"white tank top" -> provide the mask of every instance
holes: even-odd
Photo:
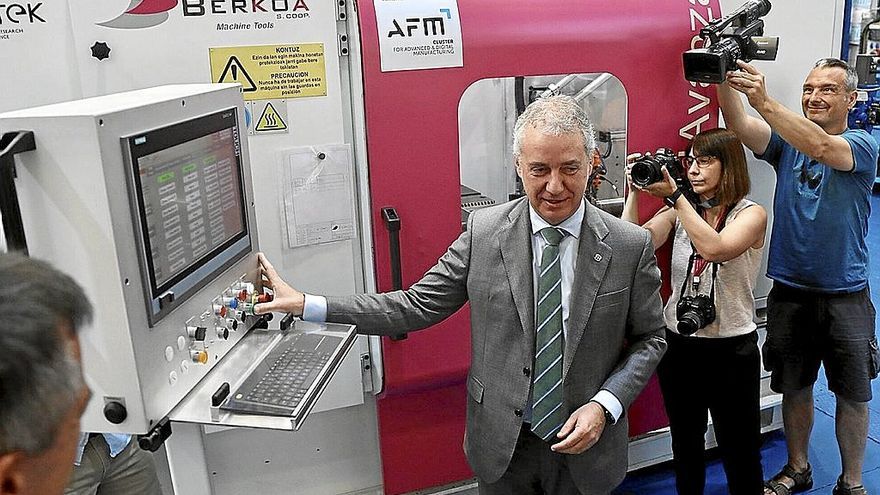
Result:
[[[692,335],[696,337],[721,338],[748,334],[756,328],[754,321],[754,288],[763,248],[749,248],[741,255],[718,266],[715,292],[716,320]],[[686,275],[689,258],[693,251],[689,238],[680,221],[676,219],[671,265],[672,276],[671,283],[673,291],[665,307],[664,314],[667,327],[672,331],[677,333],[676,306],[681,296],[682,283]],[[691,291],[691,295],[698,293],[709,295],[712,284],[712,263],[708,263],[703,272],[697,292]],[[729,213],[727,223],[731,222],[742,210],[756,203],[743,198]]]

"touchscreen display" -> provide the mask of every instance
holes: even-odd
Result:
[[[135,173],[135,179],[146,253],[154,297],[246,235],[246,212],[243,198],[239,140],[234,109],[224,111],[129,138]]]

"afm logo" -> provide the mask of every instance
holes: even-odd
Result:
[[[397,19],[392,20],[394,28],[386,36],[390,38],[395,36],[408,37],[412,37],[414,32],[421,27],[425,36],[432,36],[445,35],[445,23],[443,15],[435,17],[417,17],[405,19],[405,29],[401,27]],[[440,9],[440,13],[445,15],[446,19],[451,19],[451,13],[450,9]]]
[[[26,3],[16,3],[6,4],[0,3],[0,25],[7,24],[18,24],[25,22],[32,24],[38,22],[47,23],[44,19],[37,14],[37,10],[44,4],[41,2],[36,4]]]
[[[203,16],[210,13],[215,15],[220,14],[250,13],[269,12],[278,13],[304,11],[310,11],[305,0],[183,0],[182,4],[184,16]]]

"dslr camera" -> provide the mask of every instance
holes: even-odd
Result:
[[[670,176],[689,200],[693,199],[691,184],[687,179],[681,165],[679,158],[675,155],[673,151],[667,148],[661,148],[653,155],[648,155],[641,157],[632,163],[631,174],[632,181],[635,185],[643,188],[649,185],[664,180],[663,171],[664,168],[668,171]]]
[[[690,335],[713,322],[716,317],[716,308],[713,298],[704,294],[682,296],[676,306],[676,315],[678,322],[677,329],[680,334],[686,336]]]
[[[711,43],[705,48],[694,49],[684,52],[683,59],[685,78],[691,82],[722,83],[726,77],[726,71],[737,69],[736,60],[747,62],[753,60],[775,60],[777,56],[779,37],[763,37],[764,23],[760,18],[764,16],[770,11],[771,5],[768,0],[750,0],[735,11],[709,24],[700,30],[700,38]]]

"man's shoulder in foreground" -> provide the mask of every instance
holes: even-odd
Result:
[[[607,228],[608,236],[621,241],[636,242],[640,246],[644,244],[648,238],[648,231],[640,226],[621,219],[595,206],[588,204],[585,217],[585,221],[589,221],[593,224],[602,225]]]
[[[481,223],[490,223],[496,225],[500,221],[508,218],[515,219],[517,215],[522,214],[528,215],[528,197],[522,197],[517,199],[512,200],[479,209],[471,212],[472,222]]]

